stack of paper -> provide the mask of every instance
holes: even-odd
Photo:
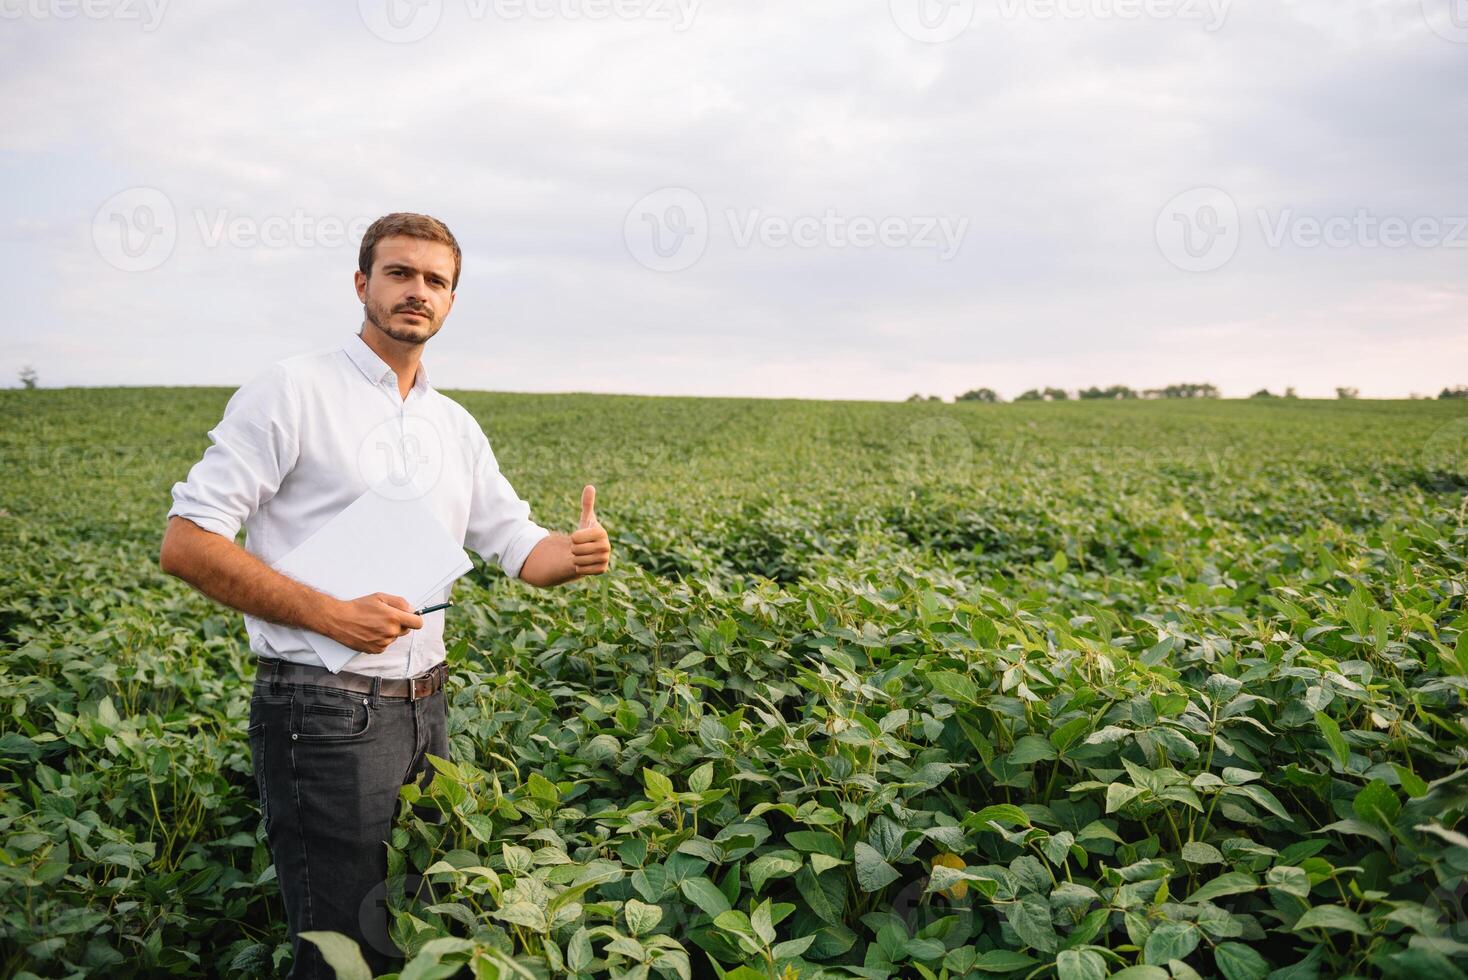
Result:
[[[423,494],[404,495],[401,487],[391,487],[385,482],[368,490],[271,567],[335,598],[349,600],[378,592],[400,595],[418,609],[443,595],[452,582],[472,568],[472,559],[430,510]],[[308,642],[326,667],[335,673],[360,652],[323,635],[305,630]]]

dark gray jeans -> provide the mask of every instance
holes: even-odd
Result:
[[[420,699],[366,695],[307,684],[271,684],[264,676],[255,681],[251,699],[248,732],[254,774],[269,843],[285,907],[294,954],[290,978],[334,978],[314,944],[297,936],[302,931],[333,930],[356,939],[374,976],[401,968],[402,953],[388,937],[386,846],[398,808],[399,788],[418,776],[425,788],[433,771],[426,754],[449,758],[444,691]]]

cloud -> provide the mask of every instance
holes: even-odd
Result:
[[[1307,394],[1355,383],[1365,394],[1400,395],[1468,381],[1462,248],[1271,245],[1268,228],[1356,215],[1447,223],[1468,213],[1465,49],[1431,32],[1413,3],[1228,4],[1218,30],[1196,19],[1103,17],[1110,0],[1067,0],[1082,16],[1043,16],[1040,0],[980,3],[969,27],[946,43],[923,44],[900,31],[887,3],[627,0],[628,17],[595,17],[596,3],[532,0],[554,17],[517,16],[510,0],[441,0],[436,29],[415,43],[389,43],[371,32],[372,5],[163,5],[157,27],[116,17],[58,19],[38,0],[0,36],[0,173],[12,196],[0,251],[23,284],[5,325],[0,374],[35,363],[43,384],[238,384],[274,359],[332,342],[361,323],[350,282],[357,242],[329,229],[358,227],[388,210],[420,210],[446,219],[466,251],[456,310],[424,356],[439,387],[897,399],[917,390],[948,395],[983,384],[1010,395],[1030,386],[1214,380],[1230,395],[1291,383]],[[1178,193],[1205,185],[1226,191],[1239,212],[1236,255],[1209,273],[1178,269],[1155,238],[1160,210]],[[708,215],[705,251],[680,272],[639,265],[626,239],[633,204],[662,188],[688,188]],[[128,272],[109,263],[92,234],[98,209],[122,190],[161,191],[172,209],[177,243],[157,267]],[[821,230],[812,245],[740,242],[740,228],[800,225],[832,214],[842,222],[965,221],[959,249],[858,244]],[[285,226],[280,245],[255,240]]]

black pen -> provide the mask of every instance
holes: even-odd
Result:
[[[422,615],[452,606],[454,604],[452,600],[429,606],[415,611],[415,615]]]

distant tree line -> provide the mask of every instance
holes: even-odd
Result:
[[[1038,401],[1162,399],[1193,398],[1221,398],[1221,392],[1211,383],[1179,383],[1160,388],[1134,389],[1125,385],[1113,385],[1103,388],[1094,386],[1072,392],[1056,387],[1031,388],[1014,397],[1015,402]],[[981,386],[954,397],[956,402],[998,403],[1004,401],[994,389]],[[1264,387],[1249,395],[1250,399],[1298,399],[1295,387],[1289,386],[1279,395]],[[1443,389],[1437,397],[1441,399],[1468,398],[1468,386],[1455,386]],[[1335,389],[1337,399],[1357,399],[1360,395],[1358,387],[1340,386]],[[907,398],[907,402],[944,401],[939,395],[924,395],[915,393]],[[1424,397],[1414,394],[1413,398]]]
[[[1014,401],[1067,401],[1073,398],[1081,400],[1116,400],[1178,398],[1217,398],[1221,395],[1217,387],[1208,383],[1179,383],[1160,388],[1134,389],[1125,385],[1113,385],[1103,388],[1094,386],[1072,392],[1056,387],[1032,388],[1016,396]],[[997,403],[1003,400],[992,388],[980,387],[956,396],[955,401],[961,402],[970,401]],[[907,402],[942,401],[938,396],[915,394],[908,397]]]

